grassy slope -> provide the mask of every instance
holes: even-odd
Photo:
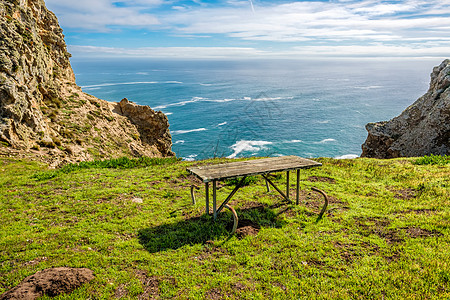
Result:
[[[262,179],[238,191],[231,203],[236,209],[241,220],[247,219],[260,226],[259,234],[228,237],[226,231],[232,217],[227,211],[216,224],[204,215],[204,190],[198,191],[198,204],[191,205],[189,187],[193,181],[185,170],[192,162],[179,162],[153,166],[127,169],[84,169],[58,175],[47,180],[44,176],[31,177],[46,170],[45,166],[32,162],[0,159],[0,200],[0,294],[17,284],[27,276],[39,270],[55,266],[86,267],[94,271],[97,279],[68,295],[63,295],[58,299],[135,298],[208,298],[277,299],[302,298],[430,299],[450,297],[450,181],[450,165],[413,165],[411,159],[382,160],[367,159],[339,160],[322,158],[323,167],[301,172],[302,202],[300,206],[285,204],[274,192],[266,193]],[[332,198],[325,218],[316,224],[316,214],[320,209],[322,198],[309,190],[312,185],[325,190]],[[225,197],[233,188],[225,185],[218,192],[219,197]],[[292,198],[295,191],[295,176],[291,175]],[[136,198],[143,198],[143,203],[132,202]],[[218,163],[220,159],[200,163]],[[281,186],[285,178],[276,179]]]

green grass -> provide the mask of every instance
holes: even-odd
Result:
[[[242,225],[253,224],[254,230],[245,235],[244,227],[234,236],[228,236],[232,218],[228,211],[223,212],[215,224],[204,212],[204,189],[197,191],[197,204],[192,206],[189,191],[191,184],[201,185],[185,169],[191,165],[225,162],[221,159],[197,162],[183,162],[176,159],[160,160],[144,158],[140,160],[121,159],[69,165],[59,170],[49,170],[40,163],[0,158],[0,213],[0,294],[20,283],[24,278],[40,270],[56,266],[87,267],[94,271],[96,279],[69,294],[55,297],[61,299],[159,298],[165,299],[448,299],[450,295],[450,185],[448,164],[415,164],[417,159],[375,160],[371,159],[338,160],[320,157],[322,167],[301,171],[301,197],[299,206],[286,203],[273,190],[267,194],[264,181],[260,177],[252,178],[249,184],[240,189],[230,203],[236,209]],[[321,196],[310,190],[313,186],[323,190],[330,196],[329,208],[323,220],[315,222],[323,201]],[[217,196],[223,200],[234,187],[220,182]],[[285,174],[272,179],[284,191]],[[290,176],[291,198],[295,198],[295,173]],[[135,203],[139,197],[144,203]]]
[[[435,155],[431,154],[430,156],[426,156],[419,158],[413,162],[415,163],[413,164],[420,165],[443,165],[450,164],[450,156],[446,155],[441,156],[439,155]]]

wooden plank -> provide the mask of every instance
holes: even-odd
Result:
[[[285,161],[281,162],[277,161],[267,162],[263,161],[261,162],[255,161],[255,164],[238,164],[230,163],[230,166],[222,165],[217,168],[210,166],[206,168],[191,169],[190,171],[194,173],[198,176],[204,180],[207,179],[211,180],[216,179],[230,178],[231,177],[249,175],[253,175],[271,172],[294,170],[301,168],[305,168],[317,166],[321,164],[314,162],[307,162],[303,161],[299,163],[298,161]]]
[[[220,180],[237,177],[256,175],[272,172],[276,172],[294,170],[319,166],[322,164],[308,159],[307,159],[296,156],[284,156],[282,157],[277,157],[244,161],[226,163],[188,168],[189,171],[197,176],[205,182],[209,182],[215,180]]]

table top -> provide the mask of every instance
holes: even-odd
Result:
[[[211,165],[200,166],[188,168],[187,170],[194,174],[205,182],[246,176],[265,174],[272,172],[277,172],[286,171],[309,168],[320,166],[323,165],[315,161],[295,156],[283,156],[281,157],[276,157],[234,162]]]

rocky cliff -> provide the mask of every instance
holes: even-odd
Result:
[[[69,61],[70,55],[67,51],[62,30],[55,15],[46,8],[43,0],[0,0],[0,154],[33,157],[56,165],[67,162],[122,156],[173,156],[171,149],[172,142],[167,118],[163,113],[154,111],[148,107],[138,106],[124,99],[121,103],[109,103],[82,92],[75,82],[75,78]]]
[[[370,123],[366,125],[368,136],[365,142],[362,146],[362,157],[384,158],[407,157],[420,156],[433,154],[438,155],[450,155],[450,60],[447,59],[438,66],[434,68],[431,77],[430,87],[426,94],[421,97],[398,116],[387,122]]]

